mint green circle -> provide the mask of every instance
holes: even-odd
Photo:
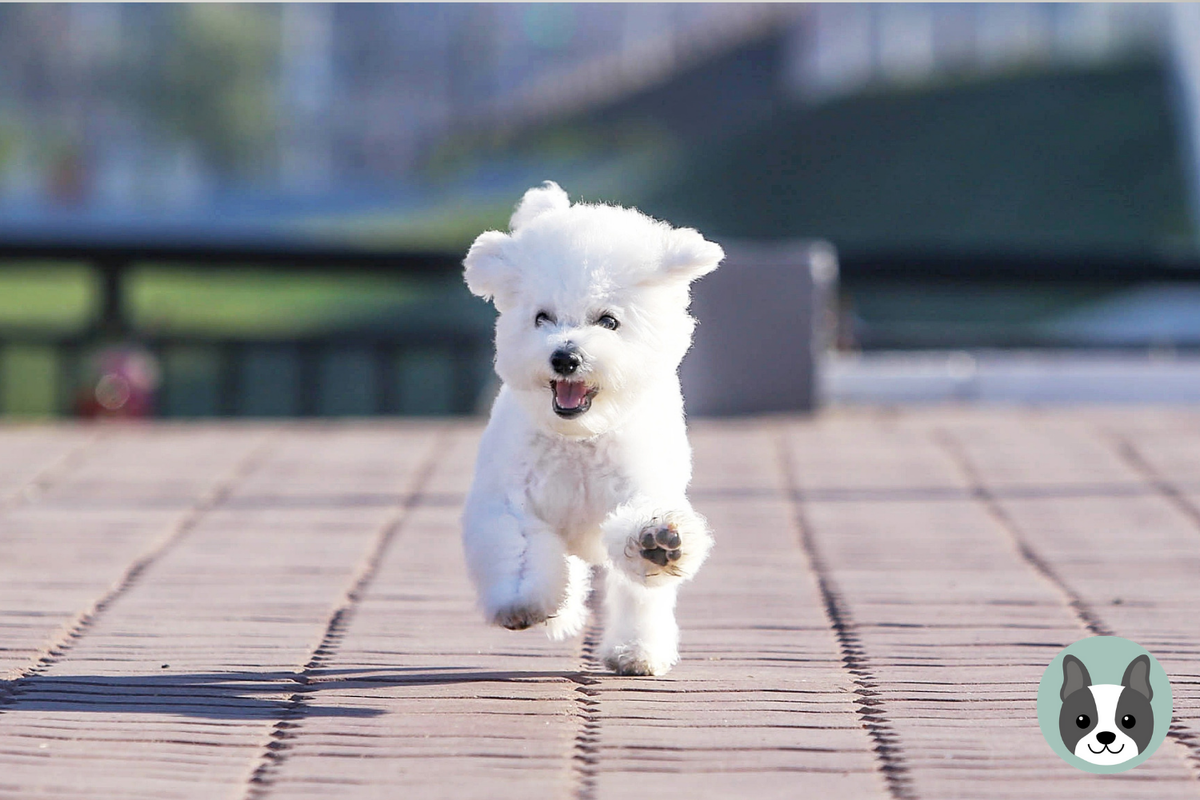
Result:
[[[1037,695],[1038,720],[1044,737],[1054,752],[1070,765],[1089,773],[1107,774],[1124,772],[1142,763],[1154,753],[1165,738],[1171,722],[1173,710],[1173,696],[1167,675],[1155,657],[1135,642],[1116,636],[1095,636],[1078,641],[1061,650],[1044,672]],[[1142,654],[1150,656],[1150,679],[1153,696],[1151,703],[1155,718],[1153,736],[1146,750],[1128,761],[1114,765],[1095,765],[1074,755],[1063,743],[1059,728],[1059,715],[1062,704],[1060,694],[1063,678],[1062,662],[1067,654],[1076,656],[1084,663],[1094,684],[1121,684],[1125,669],[1133,659]]]

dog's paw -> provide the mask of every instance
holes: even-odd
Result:
[[[547,621],[550,615],[542,610],[527,606],[514,606],[501,609],[492,616],[492,623],[513,631],[524,630]]]
[[[704,519],[693,512],[678,511],[655,515],[611,520],[609,544],[610,557],[617,568],[643,585],[654,586],[665,585],[693,577],[707,556],[713,542]]]
[[[611,652],[604,656],[604,663],[606,667],[618,675],[627,676],[660,676],[666,674],[678,660],[675,654],[663,654],[656,656],[648,652],[644,648],[633,645],[624,645],[616,648]]]
[[[638,538],[639,552],[640,556],[670,574],[675,574],[675,565],[682,556],[682,539],[678,530],[674,524],[667,522],[655,522],[642,530]]]

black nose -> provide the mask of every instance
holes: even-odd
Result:
[[[569,346],[557,350],[550,356],[550,363],[555,373],[564,376],[569,376],[576,372],[582,364],[582,360],[575,349]]]
[[[1115,741],[1116,737],[1115,733],[1107,731],[1103,731],[1096,734],[1097,741],[1106,746],[1111,744]]]

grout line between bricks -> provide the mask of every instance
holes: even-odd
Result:
[[[1093,635],[1107,636],[1114,635],[1081,595],[1074,591],[1032,545],[998,498],[984,483],[981,476],[960,442],[944,429],[936,428],[930,432],[931,439],[950,459],[967,481],[970,493],[985,509],[1007,535],[1022,559],[1029,565],[1063,597],[1082,626]]]
[[[890,796],[896,800],[913,800],[917,797],[899,739],[889,720],[878,690],[878,682],[871,669],[868,656],[848,606],[837,589],[830,570],[819,548],[803,507],[804,501],[789,450],[788,437],[780,436],[777,441],[779,464],[788,487],[791,508],[802,550],[816,579],[826,616],[838,642],[843,668],[849,675],[854,686],[855,706],[862,725],[870,736],[873,752]]]
[[[571,765],[574,778],[574,789],[572,793],[573,800],[596,800],[599,769],[600,714],[600,679],[595,675],[601,670],[597,654],[602,627],[602,604],[600,600],[601,588],[594,584],[587,602],[592,613],[585,629],[580,648],[580,672],[567,676],[576,684],[574,698],[579,719],[579,729],[573,744]],[[593,578],[603,577],[601,570],[595,570]]]
[[[278,428],[267,435],[223,477],[216,482],[205,494],[190,506],[178,522],[137,557],[108,590],[66,624],[54,641],[44,648],[31,664],[0,683],[0,712],[17,701],[27,682],[44,673],[71,650],[90,630],[102,614],[116,601],[133,587],[140,578],[152,565],[180,543],[206,514],[225,501],[235,485],[259,465],[279,432]]]
[[[1174,506],[1200,531],[1200,509],[1187,496],[1183,491],[1155,468],[1127,437],[1112,431],[1101,431],[1111,442],[1120,457],[1132,471],[1136,474],[1160,496],[1164,498]]]
[[[260,800],[268,796],[278,773],[286,761],[303,722],[310,710],[309,696],[314,690],[311,684],[313,674],[335,654],[350,625],[354,611],[378,572],[387,553],[404,528],[413,511],[421,502],[424,491],[447,448],[452,431],[444,427],[435,438],[412,479],[403,501],[381,528],[338,604],[331,612],[321,639],[293,679],[298,686],[288,699],[286,706],[274,724],[246,782],[244,800]]]
[[[960,442],[948,430],[936,428],[931,431],[931,438],[949,457],[966,479],[974,495],[1007,534],[1023,559],[1065,598],[1079,625],[1094,636],[1117,636],[1085,599],[1068,584],[1035,549],[1016,522],[986,485],[975,465]],[[1169,728],[1167,736],[1184,748],[1186,759],[1196,778],[1200,781],[1200,737],[1182,725],[1176,717]]]

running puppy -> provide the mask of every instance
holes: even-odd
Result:
[[[576,635],[585,625],[590,565],[606,566],[606,626],[600,651],[607,667],[623,675],[663,675],[678,661],[678,628],[673,614],[678,586],[695,575],[714,543],[705,520],[691,508],[686,495],[692,465],[677,369],[690,344],[695,323],[688,313],[690,282],[717,268],[725,253],[692,229],[675,229],[633,209],[571,202],[558,184],[528,190],[512,217],[509,234],[491,230],[478,236],[464,260],[467,288],[498,308],[495,368],[503,383],[480,446],[475,476],[462,518],[466,560],[488,621],[515,631],[543,624],[553,639]]]

